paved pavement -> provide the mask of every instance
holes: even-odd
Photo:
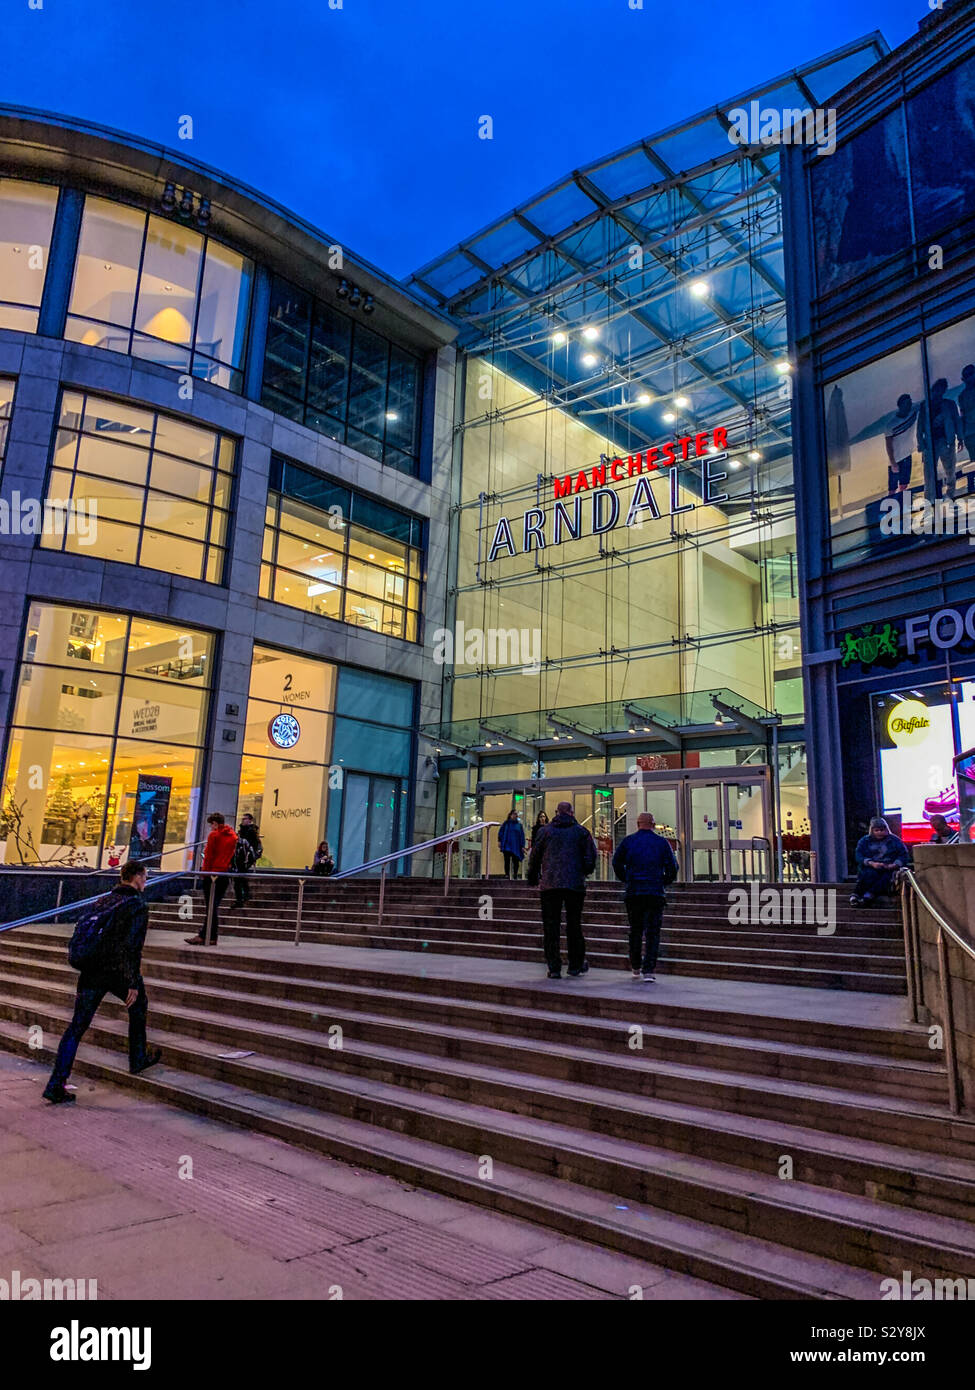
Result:
[[[734,1299],[741,1295],[445,1197],[137,1096],[104,1082],[77,1077],[77,1105],[53,1108],[40,1099],[47,1068],[0,1052],[0,1278],[97,1280],[97,1299],[560,1300],[634,1298],[637,1286],[647,1300]]]

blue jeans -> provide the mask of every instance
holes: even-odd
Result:
[[[48,1087],[55,1090],[63,1087],[70,1074],[79,1045],[105,995],[109,992],[124,1001],[128,988],[118,976],[86,976],[82,974],[79,979],[73,1017],[61,1040]],[[141,975],[137,983],[138,997],[128,1011],[129,1047],[129,1069],[137,1068],[146,1057],[146,1040],[147,997]]]

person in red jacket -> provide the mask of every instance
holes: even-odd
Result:
[[[230,870],[238,838],[232,827],[226,824],[224,816],[219,813],[213,813],[207,817],[207,823],[211,828],[205,847],[201,868],[205,875],[201,881],[204,901],[204,917],[200,933],[194,937],[186,938],[187,945],[206,945],[206,914],[209,909],[210,896],[213,892],[213,903],[210,944],[216,944],[218,937],[218,908],[230,882],[227,876],[209,877],[207,871],[219,872]]]

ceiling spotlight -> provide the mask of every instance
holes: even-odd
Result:
[[[592,367],[597,363],[598,359],[596,355],[592,353],[585,353],[582,358],[583,365]]]
[[[750,461],[756,462],[760,460],[762,456],[760,452],[756,449],[753,449],[748,452],[748,457]]]
[[[714,724],[719,727],[722,727],[724,723],[724,719],[720,710],[717,710],[715,717]]]
[[[211,218],[211,202],[209,198],[201,197],[196,220],[197,226],[202,229],[206,227],[209,223]]]
[[[775,369],[778,374],[783,375],[788,374],[792,371],[791,364],[786,359],[775,363]]]
[[[558,331],[552,335],[552,342],[557,346],[563,345],[567,340],[567,336],[563,331]]]
[[[163,193],[160,200],[160,205],[163,211],[170,214],[176,207],[176,188],[175,183],[171,181],[167,181],[165,185]]]
[[[708,296],[710,292],[710,286],[708,280],[700,279],[692,282],[689,287],[692,295],[696,298],[702,299]]]
[[[676,419],[676,415],[671,411],[667,411],[662,416],[663,420],[667,423],[673,423]]]
[[[353,285],[349,299],[350,307],[358,308],[362,302],[362,293],[358,286]]]
[[[599,335],[599,330],[594,326],[589,325],[582,329],[582,335],[583,337],[590,341],[595,340]]]
[[[742,465],[741,460],[737,459],[728,459],[728,465],[732,470],[736,470],[740,469]]]
[[[399,417],[397,412],[391,410],[386,412],[386,419],[393,422],[397,421]]]
[[[350,287],[349,283],[346,279],[342,279],[337,289],[336,293],[339,298],[348,298],[350,294]]]
[[[679,409],[685,409],[689,407],[690,403],[689,399],[685,396],[682,395],[675,398],[674,405]]]
[[[642,405],[650,404],[652,399],[649,393],[645,392],[641,392],[637,398],[638,403]]]
[[[373,296],[370,294],[366,295],[362,305],[362,310],[363,314],[370,314],[374,312],[375,304]]]
[[[183,218],[190,218],[193,214],[193,194],[191,190],[183,188],[178,210],[179,216]]]

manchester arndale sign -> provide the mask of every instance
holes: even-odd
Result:
[[[726,462],[727,430],[719,428],[683,437],[623,458],[601,455],[600,465],[554,479],[552,511],[537,506],[524,512],[520,519],[503,516],[497,522],[487,562],[588,536],[604,534],[620,524],[622,515],[620,495],[613,485],[637,480],[622,524],[628,527],[693,510],[697,505],[714,505],[728,500],[729,494],[715,490],[728,476],[721,466]],[[701,501],[680,503],[681,474],[693,471],[701,480]],[[669,496],[660,499],[653,494],[652,480],[669,475]],[[665,512],[660,511],[660,500],[665,502]]]

